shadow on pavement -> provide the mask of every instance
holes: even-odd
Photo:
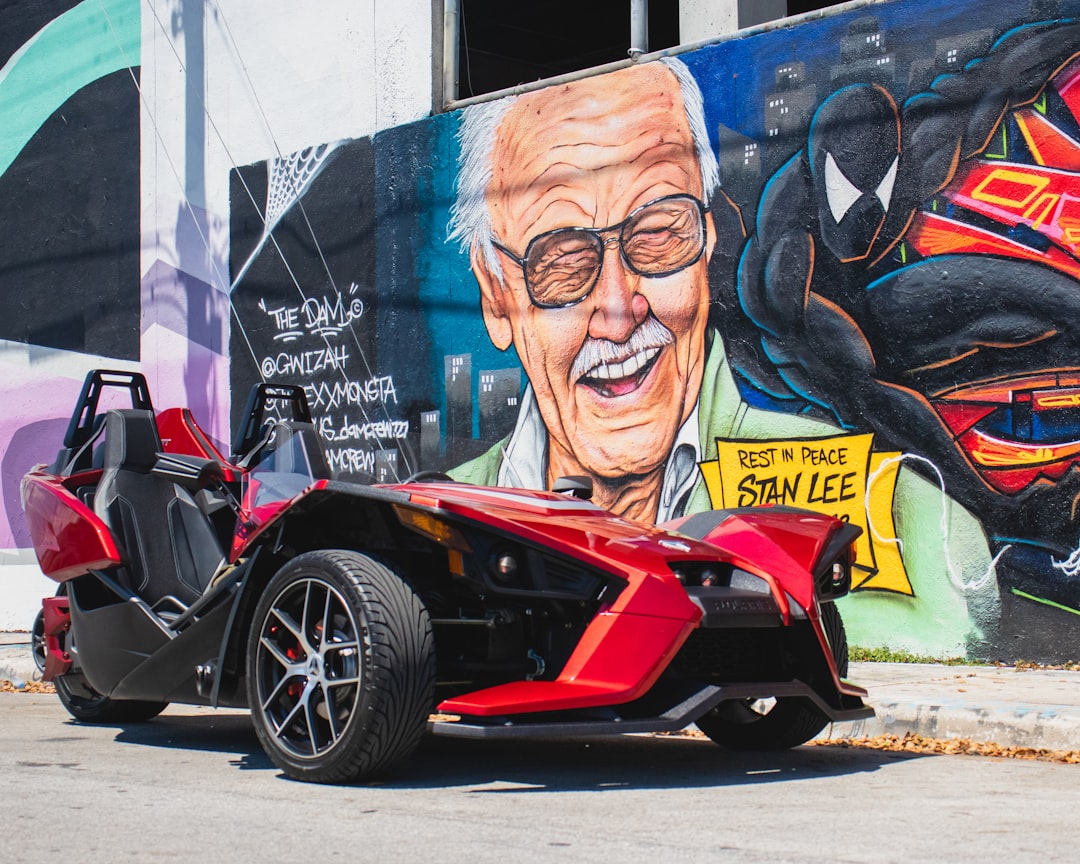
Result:
[[[808,746],[775,753],[742,753],[726,750],[706,740],[671,736],[631,736],[562,740],[504,741],[470,741],[428,737],[411,760],[399,767],[379,785],[396,788],[492,786],[475,790],[486,794],[528,791],[573,791],[615,789],[709,788],[872,772],[913,755]]]
[[[917,758],[929,758],[924,755],[859,749],[806,746],[776,753],[743,753],[725,750],[704,739],[675,736],[635,736],[517,741],[475,741],[428,736],[410,760],[398,765],[377,780],[360,783],[389,789],[478,787],[476,793],[495,794],[506,792],[719,787],[839,776],[876,771],[891,764]],[[247,714],[231,712],[189,716],[164,714],[150,722],[118,728],[117,743],[236,754],[229,763],[243,770],[278,770],[260,748]]]
[[[148,722],[119,726],[115,740],[119,743],[230,754],[241,754],[229,762],[244,770],[277,770],[260,746],[247,713],[225,709],[226,713],[205,713],[197,715],[171,715],[167,712]]]

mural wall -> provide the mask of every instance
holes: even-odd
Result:
[[[174,167],[170,186],[175,232],[142,225],[147,194],[157,192],[157,183],[140,175],[145,132],[160,138],[161,130],[153,120],[144,131],[141,113],[150,105],[141,62],[145,27],[174,39],[187,36],[186,64],[196,67],[201,45],[203,4],[185,0],[154,6],[135,0],[89,0],[58,2],[23,1],[0,9],[0,295],[0,378],[3,517],[0,521],[0,562],[3,581],[0,628],[27,627],[42,595],[54,589],[37,568],[19,501],[19,480],[30,466],[54,459],[88,368],[141,369],[158,398],[189,403],[214,438],[227,439],[227,298],[209,273],[211,212],[199,186],[203,139],[183,133],[156,157]],[[185,154],[187,180],[175,173]]]
[[[139,181],[139,130],[137,80],[140,70],[140,20],[138,0],[108,0],[90,3],[71,0],[38,0],[0,7],[0,371],[0,478],[0,564],[4,565],[3,606],[23,600],[21,584],[33,585],[37,601],[47,581],[19,583],[12,574],[37,571],[21,512],[18,482],[29,465],[53,459],[86,368],[96,365],[124,369],[134,368],[140,356]]]
[[[53,460],[87,369],[98,367],[142,370],[159,405],[188,405],[212,439],[229,441],[229,177],[232,167],[316,141],[371,134],[376,129],[427,115],[431,105],[430,46],[429,5],[425,0],[322,0],[317,17],[291,0],[21,0],[0,4],[0,377],[2,488],[0,499],[0,630],[26,628],[53,584],[41,575],[30,546],[19,503],[19,479],[32,464]]]
[[[433,469],[473,482],[544,488],[558,475],[589,474],[598,502],[632,518],[660,521],[705,508],[787,503],[837,514],[864,527],[855,590],[842,607],[852,641],[944,656],[1075,658],[1080,625],[1080,471],[1080,247],[1074,211],[1080,198],[1080,26],[1066,19],[1080,3],[895,2],[723,43],[688,54],[466,109],[363,139],[323,146],[234,173],[231,214],[234,322],[231,368],[234,417],[256,380],[304,382],[335,470],[368,483]]]
[[[657,522],[706,508],[788,503],[837,514],[862,526],[855,592],[842,604],[851,642],[938,655],[1059,660],[1080,656],[1080,329],[1080,27],[1076,0],[897,0],[709,46],[689,53],[372,133],[341,97],[352,46],[299,37],[353,28],[282,26],[290,4],[248,9],[242,2],[26,1],[0,9],[0,325],[3,471],[0,558],[4,573],[35,570],[18,505],[18,478],[32,463],[53,458],[83,373],[93,366],[143,369],[160,404],[188,403],[211,436],[224,443],[254,381],[304,383],[334,471],[370,483],[430,470],[477,482],[541,488],[565,473],[592,476],[597,501],[629,517]],[[220,78],[223,69],[257,69],[228,53],[258,32],[282,42],[259,56],[266,69],[288,69],[287,87]],[[336,114],[310,94],[322,88],[343,106]],[[297,74],[308,54],[319,73]],[[164,99],[169,75],[184,85]]]

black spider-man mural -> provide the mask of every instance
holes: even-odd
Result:
[[[1080,286],[1073,278],[1041,263],[991,255],[934,255],[900,265],[895,253],[920,208],[952,182],[963,162],[982,153],[1007,112],[1037,100],[1049,81],[1080,52],[1080,23],[1056,20],[1017,28],[999,39],[988,54],[898,105],[884,88],[869,84],[848,85],[829,96],[816,111],[804,146],[772,176],[762,192],[753,228],[738,266],[737,282],[721,287],[718,320],[724,323],[736,368],[759,389],[779,398],[796,399],[847,426],[873,430],[881,444],[920,455],[932,463],[949,493],[979,515],[995,537],[1035,540],[1062,555],[1077,544],[1076,498],[1080,490],[1080,473],[1073,469],[1053,482],[1043,477],[1016,494],[987,483],[927,397],[966,381],[1080,366]]]

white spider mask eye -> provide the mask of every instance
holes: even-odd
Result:
[[[875,190],[875,194],[881,203],[884,210],[888,211],[889,206],[896,178],[898,166],[898,157],[895,157],[885,175]]]
[[[862,191],[849,181],[837,165],[831,153],[826,153],[825,166],[825,184],[827,199],[833,219],[839,223],[855,203],[862,195]]]
[[[826,153],[825,164],[825,184],[827,200],[834,220],[839,223],[863,193],[843,173],[836,163],[831,153]],[[889,207],[898,169],[898,158],[896,156],[875,190],[874,193],[886,211]]]

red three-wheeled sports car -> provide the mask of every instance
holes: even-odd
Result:
[[[787,748],[808,741],[831,721],[869,716],[862,689],[846,682],[847,640],[834,600],[848,592],[857,528],[831,517],[779,507],[704,512],[657,527],[620,518],[590,503],[587,480],[567,477],[552,491],[473,487],[430,472],[393,485],[364,485],[331,478],[302,387],[261,384],[254,388],[229,458],[221,454],[184,408],[155,411],[142,374],[97,370],[88,375],[56,461],[31,469],[21,484],[25,512],[40,566],[60,587],[44,604],[37,626],[40,663],[67,710],[80,722],[123,723],[148,720],[172,702],[249,708],[260,741],[275,764],[294,779],[334,783],[369,777],[408,756],[424,734],[493,737],[675,731],[694,723],[718,744],[739,749]]]

